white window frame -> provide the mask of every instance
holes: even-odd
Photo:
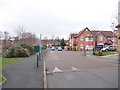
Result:
[[[101,36],[99,36],[99,41],[102,41],[103,39],[103,37]]]
[[[80,48],[83,48],[85,46],[82,44],[81,43]]]
[[[87,37],[86,36],[85,41],[90,42],[94,41],[93,40],[93,37]]]
[[[84,37],[80,37],[80,41],[83,41],[84,39]]]
[[[93,49],[93,45],[86,45],[86,47],[85,48],[89,50],[92,50]]]

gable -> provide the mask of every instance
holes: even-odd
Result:
[[[101,36],[105,38],[108,38],[101,32],[99,33],[98,33],[97,37]]]
[[[79,36],[93,36],[92,32],[87,28],[83,29],[81,32],[80,30]]]

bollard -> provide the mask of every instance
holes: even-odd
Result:
[[[39,55],[37,55],[37,67],[39,67]]]
[[[86,50],[84,50],[84,56],[86,56]]]

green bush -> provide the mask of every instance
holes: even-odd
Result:
[[[94,55],[98,56],[102,56],[102,52],[95,50],[94,53]]]
[[[74,51],[76,51],[76,48],[73,48]]]
[[[3,53],[3,57],[11,58],[12,57],[26,57],[30,56],[30,54],[28,50],[20,46],[15,46],[10,48],[4,52]]]
[[[33,46],[29,44],[21,44],[20,46],[26,49],[30,52],[30,56],[31,55],[35,54]]]

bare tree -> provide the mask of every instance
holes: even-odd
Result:
[[[37,37],[35,36],[36,35],[30,32],[26,32],[26,31],[22,25],[19,25],[17,28],[16,33],[17,31],[17,35],[16,40],[19,40],[19,43],[24,43],[31,44],[35,44],[37,39]]]
[[[16,33],[17,31],[17,36],[19,37],[20,41],[20,43],[23,43],[24,33],[26,32],[23,26],[21,25],[20,24],[17,28]]]
[[[60,40],[58,35],[55,39],[56,40]]]
[[[51,39],[54,40],[55,36],[53,35],[52,34]]]
[[[9,32],[5,31],[3,36],[4,40],[3,45],[6,46],[7,44],[7,42],[10,36],[9,37]]]
[[[0,30],[0,49],[2,46],[2,42],[3,34]]]
[[[48,40],[48,37],[47,36],[42,39],[47,40]]]

